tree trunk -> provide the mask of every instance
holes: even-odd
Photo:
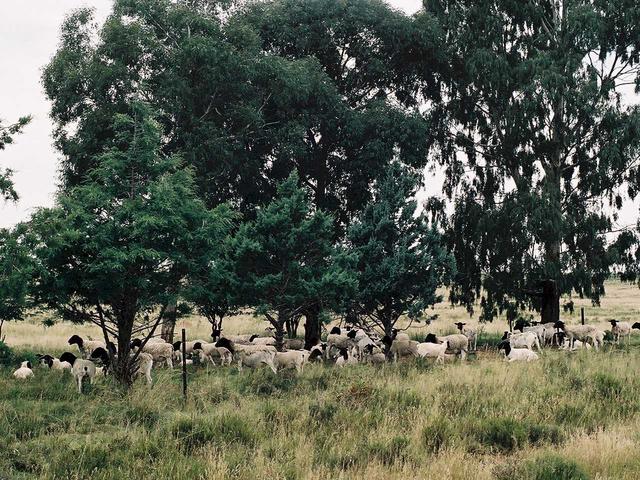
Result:
[[[165,312],[164,317],[162,321],[161,332],[161,338],[165,341],[169,343],[173,343],[174,334],[177,318],[177,308],[176,301],[171,301],[167,306]]]
[[[117,321],[118,327],[118,355],[113,368],[114,377],[119,384],[127,389],[131,387],[133,383],[133,378],[134,372],[132,368],[130,355],[131,347],[131,338],[135,317],[135,313],[133,310],[119,317]]]
[[[554,280],[544,280],[542,283],[542,289],[543,291],[542,296],[541,323],[556,322],[560,319],[560,296],[558,292],[557,285]]]
[[[321,333],[320,310],[319,305],[315,305],[305,312],[305,349],[309,350],[321,340]]]
[[[283,312],[278,312],[277,320],[275,323],[271,322],[275,329],[274,336],[276,344],[276,349],[280,352],[284,351],[284,344],[285,326],[289,319],[287,314]]]

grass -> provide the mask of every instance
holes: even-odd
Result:
[[[441,368],[422,361],[377,367],[361,365],[340,369],[310,364],[302,375],[284,372],[276,376],[267,370],[238,372],[233,368],[190,369],[188,402],[182,403],[179,371],[154,371],[156,382],[151,389],[139,381],[130,393],[122,394],[107,379],[99,381],[79,397],[68,374],[37,369],[34,380],[19,383],[10,376],[13,367],[0,367],[0,479],[159,479],[350,479],[354,478],[385,479],[431,478],[516,480],[521,479],[640,479],[640,337],[629,346],[609,346],[600,352],[545,351],[540,362],[528,364],[507,364],[490,348],[467,362],[454,361]],[[590,310],[587,319],[636,318],[640,301],[640,291],[612,284],[601,311]],[[45,344],[37,337],[28,338],[19,328],[32,329],[29,321],[11,326],[7,342],[20,338],[16,359],[27,357],[37,348],[60,349],[75,326],[57,325],[48,329]],[[263,327],[257,319],[234,319],[240,332]],[[207,323],[195,318],[187,319],[189,331],[207,332]],[[429,327],[435,331],[446,331],[459,311]],[[494,338],[505,323],[488,326],[487,339]]]

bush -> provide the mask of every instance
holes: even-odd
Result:
[[[409,439],[403,436],[396,436],[387,442],[374,442],[368,446],[368,454],[376,458],[381,462],[386,465],[394,464],[398,460],[404,460],[406,451],[410,444]]]
[[[578,464],[571,460],[565,459],[557,455],[551,454],[547,454],[527,463],[525,467],[526,474],[523,478],[538,480],[588,480],[588,476],[581,468]]]
[[[473,437],[482,445],[488,447],[492,450],[496,450],[508,453],[523,446],[526,442],[528,438],[528,430],[524,424],[514,419],[506,418],[492,418],[475,424],[472,428]]]
[[[253,431],[245,422],[242,418],[235,416],[230,416],[210,418],[203,416],[198,417],[181,417],[174,421],[171,427],[171,432],[181,449],[190,452],[207,445],[214,445],[239,444],[253,446],[256,441]]]
[[[444,417],[437,417],[434,421],[423,428],[422,435],[422,442],[427,451],[434,454],[438,453],[442,449],[451,443],[451,439],[455,436],[455,431],[449,420]]]
[[[14,366],[15,360],[14,351],[4,342],[0,341],[0,365],[5,366]]]

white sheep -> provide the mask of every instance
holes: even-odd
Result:
[[[430,341],[428,342],[419,343],[417,347],[418,355],[422,358],[436,358],[436,363],[440,363],[444,364],[444,362],[446,351],[449,347],[448,341],[444,341],[443,343],[438,343]]]
[[[275,351],[261,350],[257,350],[252,352],[246,351],[238,351],[236,355],[238,360],[238,368],[241,372],[243,365],[253,369],[264,366],[268,366],[274,373],[278,373],[274,363]]]
[[[504,349],[505,355],[505,360],[509,362],[520,361],[524,361],[528,362],[538,360],[539,358],[538,354],[527,348],[512,348],[510,342],[505,340],[499,345],[499,349]]]
[[[347,333],[347,336],[356,342],[356,350],[358,358],[362,359],[364,355],[364,350],[370,347],[373,349],[371,354],[376,353],[380,353],[381,351],[377,344],[373,341],[371,337],[362,329],[352,330]]]
[[[153,385],[151,373],[153,366],[153,359],[152,355],[143,351],[139,353],[133,366],[135,376],[136,375],[145,377],[148,385]],[[96,372],[96,376],[104,375],[104,368],[109,369],[110,365],[110,359],[106,350],[102,348],[98,348],[92,352],[91,357],[93,359],[99,359],[105,367],[97,367]],[[130,354],[131,358],[135,358],[135,354]],[[113,357],[117,360],[117,355]]]
[[[384,336],[381,342],[385,345],[393,360],[397,362],[399,358],[408,357],[418,357],[418,352],[417,350],[418,342],[410,340],[399,339],[393,340],[389,336]]]
[[[310,352],[303,350],[290,350],[286,352],[276,352],[274,359],[274,363],[276,370],[291,369],[295,368],[298,373],[302,373],[303,371],[304,365],[309,357]]]
[[[270,345],[274,346],[276,345],[276,341],[274,337],[261,337],[257,335],[253,335],[249,338],[249,342],[250,344],[261,345]]]
[[[206,343],[196,342],[193,347],[193,351],[198,353],[200,357],[200,361],[203,363],[208,360],[212,365],[216,365],[215,359],[219,360],[221,366],[227,365],[231,365],[233,359],[233,355],[229,349],[225,347],[219,347],[214,343]]]
[[[174,346],[171,344],[163,341],[161,342],[157,342],[147,343],[142,347],[142,339],[136,338],[131,343],[131,349],[135,351],[136,350],[142,348],[142,351],[151,355],[155,363],[165,362],[169,369],[173,369],[173,364]]]
[[[448,350],[454,354],[460,355],[461,360],[465,360],[468,350],[469,339],[464,334],[452,334],[444,336],[437,336],[430,332],[425,338],[424,342],[437,343],[441,343],[448,342]]]
[[[337,350],[339,352],[344,349],[348,350],[353,347],[357,343],[353,339],[346,335],[342,333],[340,328],[336,326],[332,328],[332,329],[327,337],[327,345],[326,354],[328,358],[332,358],[333,350]]]
[[[527,348],[531,350],[535,347],[540,351],[541,349],[540,343],[537,334],[533,332],[515,333],[512,334],[506,331],[505,330],[502,340],[508,340],[512,348]]]
[[[84,359],[78,359],[76,356],[69,352],[64,352],[60,357],[60,361],[66,361],[72,365],[71,373],[76,378],[79,393],[82,393],[82,382],[84,378],[88,378],[91,385],[93,383],[93,379],[96,375],[96,366],[92,361]]]
[[[588,350],[592,348],[591,344],[578,340],[574,340],[572,348],[571,343],[569,340],[565,338],[563,344],[562,342],[561,348],[565,350],[569,350],[574,351],[579,349],[583,349],[583,348]]]
[[[621,337],[627,337],[627,342],[630,343],[630,338],[632,331],[632,325],[628,322],[623,322],[615,320],[610,320],[609,322],[611,325],[611,331],[616,342],[619,343]]]
[[[305,341],[303,339],[295,338],[288,338],[284,339],[284,345],[287,350],[301,350],[303,349],[305,345]]]
[[[20,368],[16,369],[13,373],[14,378],[19,379],[28,379],[34,376],[33,370],[32,369],[32,365],[30,361],[22,361]]]
[[[575,340],[586,341],[592,340],[595,349],[598,350],[599,346],[602,345],[604,338],[604,333],[593,325],[571,325],[567,326],[563,321],[559,321],[554,324],[554,327],[563,330],[563,331],[572,346]]]
[[[84,359],[88,359],[94,350],[101,347],[106,349],[106,345],[104,341],[92,340],[84,340],[78,335],[74,335],[69,338],[68,343],[70,345],[76,344],[79,351]]]
[[[411,339],[409,335],[405,332],[400,332],[398,329],[394,328],[393,330],[392,328],[392,333],[391,337],[393,340],[406,341],[411,341]]]
[[[335,360],[335,365],[339,367],[343,367],[347,365],[353,365],[358,363],[356,348],[352,346],[351,350],[343,349],[340,350],[340,356]]]
[[[71,370],[72,366],[67,362],[61,362],[59,359],[47,354],[43,355],[38,355],[40,364],[46,366],[50,369],[55,370]]]
[[[197,342],[203,344],[209,343],[204,340],[200,339],[195,339],[197,340],[193,340],[185,342],[185,354],[190,355],[194,353],[194,346]],[[182,363],[182,341],[177,341],[172,344],[174,351],[174,357],[177,362]]]
[[[526,333],[530,332],[535,334],[538,338],[539,345],[543,346],[546,341],[546,327],[543,325],[536,325],[524,327],[520,333]],[[514,334],[517,333],[517,330],[514,330]]]
[[[474,351],[477,350],[477,341],[479,333],[479,329],[474,328],[466,326],[467,324],[463,322],[458,322],[453,324],[457,327],[461,335],[462,334],[468,338],[469,344],[473,349]]]
[[[367,345],[364,349],[362,355],[362,362],[364,363],[377,364],[381,364],[386,363],[386,356],[382,353],[377,345]]]

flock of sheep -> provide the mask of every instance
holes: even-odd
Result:
[[[187,358],[183,358],[181,342],[170,343],[158,338],[151,338],[146,343],[139,339],[131,341],[131,350],[135,360],[134,370],[137,376],[145,377],[148,384],[152,384],[152,367],[163,364],[172,369],[175,362],[191,364],[195,359],[202,364],[229,365],[235,362],[240,370],[244,367],[250,368],[269,367],[274,373],[291,368],[301,373],[307,362],[332,363],[339,367],[358,363],[381,364],[391,360],[395,362],[402,358],[432,358],[437,363],[444,363],[446,357],[455,355],[464,360],[470,348],[476,350],[479,331],[469,327],[464,323],[456,323],[459,333],[442,336],[429,333],[422,342],[414,341],[405,333],[394,329],[391,336],[381,336],[361,329],[352,329],[345,333],[338,327],[333,327],[323,343],[319,338],[311,348],[305,349],[301,339],[285,339],[284,351],[277,351],[274,338],[268,330],[262,335],[226,335],[214,342],[197,339],[186,342],[184,348]],[[533,361],[539,358],[534,349],[540,350],[544,345],[554,345],[567,350],[598,348],[603,345],[606,332],[593,325],[569,325],[560,322],[532,325],[520,321],[513,333],[505,332],[498,349],[503,350],[507,361]],[[84,339],[74,334],[68,341],[69,345],[76,345],[80,356],[65,351],[59,358],[48,355],[38,355],[40,365],[55,370],[70,370],[81,394],[83,379],[93,383],[94,377],[110,373],[110,349],[112,354],[117,355],[114,343]],[[633,324],[611,320],[611,333],[616,342],[625,337],[629,340],[632,330],[640,328],[639,322]],[[32,363],[26,360],[13,374],[15,378],[26,379],[34,376]]]

